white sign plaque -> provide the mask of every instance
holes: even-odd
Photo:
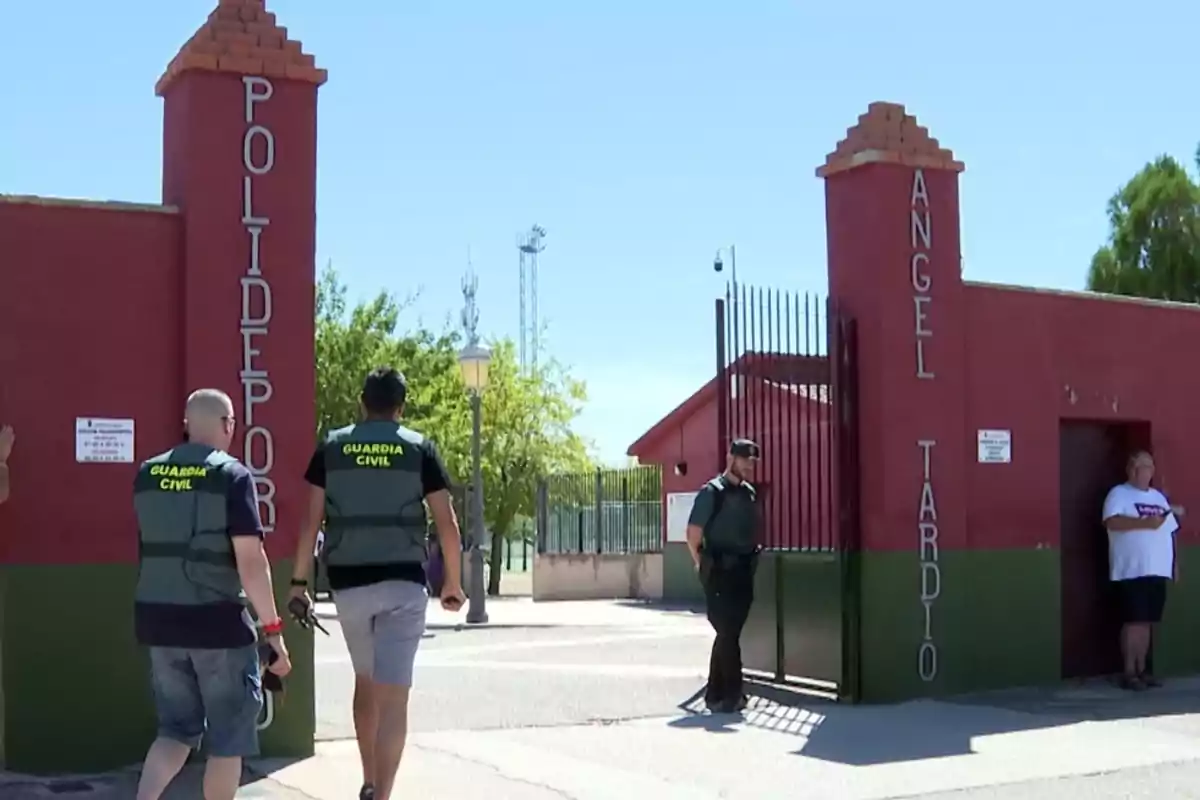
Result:
[[[80,463],[133,463],[135,459],[135,424],[133,419],[83,418],[77,418],[75,426],[75,440],[76,460]]]
[[[667,518],[666,541],[670,543],[682,543],[687,541],[686,532],[688,519],[693,507],[697,492],[688,492],[684,493],[667,493]]]
[[[978,433],[978,463],[1012,463],[1012,443],[1011,430],[986,430],[980,429]]]

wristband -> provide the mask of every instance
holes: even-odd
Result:
[[[269,636],[280,635],[283,630],[283,620],[280,618],[271,623],[263,623],[262,628],[264,635]]]
[[[292,578],[290,582],[290,586],[296,588],[308,588],[308,581],[305,579]]]

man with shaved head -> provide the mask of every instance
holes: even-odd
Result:
[[[185,413],[185,442],[142,463],[135,481],[134,499],[139,531],[139,576],[135,597],[135,631],[139,643],[149,648],[152,684],[158,719],[158,733],[143,766],[136,800],[158,800],[203,737],[208,757],[203,792],[205,800],[233,800],[240,782],[243,758],[258,755],[257,722],[263,699],[257,631],[246,602],[261,620],[262,634],[276,656],[269,670],[283,677],[291,668],[274,597],[253,478],[246,467],[227,453],[236,426],[232,401],[223,391],[202,388],[188,398]]]

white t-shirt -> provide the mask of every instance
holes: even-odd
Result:
[[[1161,492],[1153,488],[1143,490],[1126,483],[1114,487],[1108,494],[1104,502],[1102,519],[1106,520],[1116,515],[1134,517],[1167,516],[1162,525],[1157,529],[1135,530],[1108,534],[1110,559],[1110,579],[1114,581],[1150,576],[1172,578],[1174,553],[1173,534],[1178,528],[1178,522],[1170,511],[1167,500]]]

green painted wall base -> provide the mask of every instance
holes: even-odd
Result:
[[[755,604],[742,641],[746,667],[772,672],[782,651],[784,674],[835,681],[866,702],[885,702],[1004,688],[1058,683],[1062,678],[1061,553],[1055,549],[944,551],[939,554],[940,592],[932,604],[929,633],[936,652],[936,664],[927,656],[922,676],[921,647],[925,637],[925,610],[921,600],[921,566],[916,551],[859,554],[849,567],[861,585],[857,667],[855,671],[853,625],[847,642],[840,628],[842,603],[852,610],[854,596],[841,594],[841,577],[835,558],[803,554],[764,554],[757,577]],[[1155,671],[1164,676],[1200,673],[1200,547],[1180,547],[1181,582],[1171,585],[1165,616],[1155,638]]]
[[[1054,549],[944,551],[940,552],[941,594],[933,603],[931,634],[938,651],[937,675],[932,681],[922,681],[917,660],[924,631],[924,610],[920,601],[920,567],[916,551],[866,554],[862,559],[861,673],[863,700],[882,701],[1059,682],[1062,678],[1060,551]],[[1156,671],[1165,676],[1200,672],[1200,580],[1188,581],[1187,575],[1200,575],[1200,547],[1180,547],[1181,582],[1171,586],[1164,620],[1156,636]]]
[[[1059,558],[1057,550],[942,550],[939,555],[940,595],[932,602],[930,632],[936,651],[936,668],[927,660],[925,681],[918,661],[925,632],[925,610],[921,600],[921,568],[916,548],[911,551],[861,554],[861,700],[876,702],[1051,682],[1059,680],[1061,659]]]
[[[1155,634],[1154,653],[1156,672],[1167,677],[1200,673],[1200,546],[1180,546],[1177,552],[1180,571],[1180,581],[1172,584],[1169,591],[1163,622]]]
[[[674,603],[704,603],[704,593],[696,574],[692,559],[686,545],[682,543],[665,543],[663,549],[663,600]]]
[[[0,766],[11,771],[32,774],[88,773],[113,769],[141,761],[155,734],[155,718],[149,687],[147,654],[133,639],[132,605],[137,565],[104,565],[34,566],[0,566]],[[291,625],[285,635],[294,665],[285,699],[277,705],[274,723],[261,737],[264,756],[305,757],[312,754],[315,725],[312,637]],[[291,569],[287,562],[273,564],[278,598],[285,596]]]

